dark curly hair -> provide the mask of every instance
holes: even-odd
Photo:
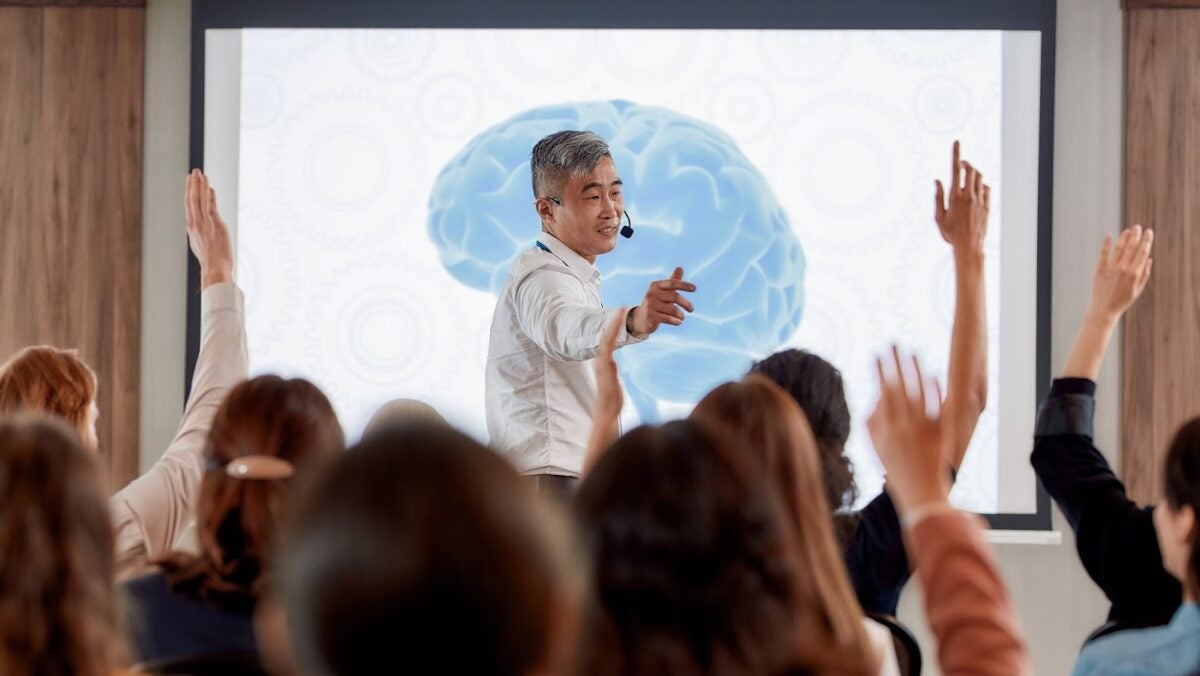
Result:
[[[800,406],[807,418],[818,447],[827,499],[831,510],[836,511],[854,503],[858,496],[852,463],[845,453],[845,445],[849,435],[851,421],[842,376],[838,369],[821,357],[805,350],[791,349],[775,353],[753,365],[751,371],[765,376],[787,391]]]
[[[831,631],[798,598],[799,570],[782,503],[773,486],[718,428],[695,420],[671,422],[660,427],[643,426],[622,437],[603,456],[581,486],[575,506],[592,559],[592,591],[584,621],[580,673],[641,675],[776,674],[842,669],[860,659],[831,649]]]

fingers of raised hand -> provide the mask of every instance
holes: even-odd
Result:
[[[952,167],[951,180],[952,178],[951,193],[952,196],[956,195],[962,190],[962,166],[960,152],[960,143],[956,140],[953,145],[952,156]]]
[[[940,180],[935,180],[935,208],[934,213],[935,221],[941,226],[944,220],[946,210],[945,201],[945,194],[944,187]]]
[[[982,200],[985,211],[990,209],[990,186],[984,183],[982,190]]]
[[[978,187],[979,183],[977,170],[969,162],[963,161],[965,172],[965,183],[963,191],[963,197],[968,201],[975,201],[978,197]]]

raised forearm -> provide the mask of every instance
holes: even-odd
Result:
[[[582,475],[586,476],[603,454],[619,437],[619,414],[615,415],[605,412],[598,412],[593,418],[593,423],[582,467]]]
[[[988,348],[984,253],[978,249],[962,250],[955,248],[956,300],[949,361],[947,390],[943,414],[951,425],[949,462],[956,470],[960,465],[980,416],[986,405],[988,385]]]
[[[1085,315],[1074,344],[1062,373],[1062,377],[1084,378],[1096,381],[1113,332],[1119,319],[1119,314],[1105,313],[1091,307]]]

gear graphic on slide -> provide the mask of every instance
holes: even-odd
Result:
[[[754,357],[770,353],[794,333],[803,313],[805,257],[789,220],[763,176],[725,132],[706,122],[665,109],[622,101],[593,101],[542,107],[523,112],[478,134],[441,170],[430,197],[428,229],[445,267],[456,280],[472,288],[498,292],[516,255],[533,246],[538,233],[530,186],[529,151],[539,138],[561,129],[587,129],[608,140],[638,234],[598,260],[606,307],[638,304],[651,281],[667,277],[676,265],[684,268],[686,278],[699,286],[692,299],[697,309],[681,327],[663,327],[654,339],[617,353],[624,385],[643,422],[659,420],[658,402],[692,403],[718,383],[743,375]]]
[[[446,295],[446,272],[419,261],[389,252],[362,256],[336,270],[309,304],[311,310],[305,321],[304,353],[312,378],[346,411],[367,415],[380,403],[398,397],[411,397],[435,404],[446,383],[455,382],[464,355],[475,346],[446,339],[458,335],[465,320],[453,299]],[[354,421],[347,421],[348,431]]]
[[[404,217],[394,212],[394,204],[419,202],[415,167],[420,165],[422,152],[398,108],[363,89],[343,87],[316,94],[295,106],[279,126],[267,153],[266,179],[282,221],[328,247],[373,249],[397,231],[395,224]]]

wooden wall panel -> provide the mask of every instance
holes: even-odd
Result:
[[[1126,221],[1154,227],[1156,235],[1153,276],[1144,296],[1128,313],[1123,340],[1122,459],[1123,477],[1135,498],[1148,503],[1160,495],[1160,465],[1167,446],[1178,426],[1200,412],[1200,265],[1200,109],[1200,11],[1184,9],[1146,9],[1127,12]]]
[[[142,115],[144,56],[144,9],[130,8],[60,7],[0,7],[0,332],[0,356],[30,343],[75,347],[98,374],[100,415],[99,438],[114,484],[122,485],[136,474],[138,465]]]

